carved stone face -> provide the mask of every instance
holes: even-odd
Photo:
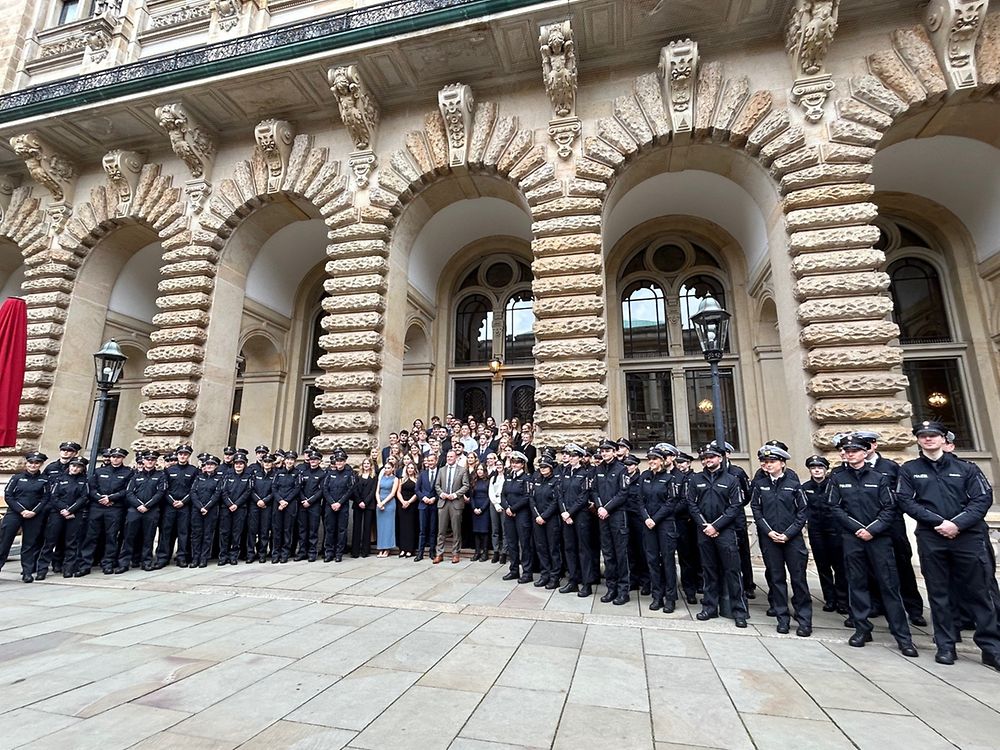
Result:
[[[334,79],[333,86],[336,92],[341,95],[346,95],[350,93],[350,82],[345,72],[341,69],[336,75]]]
[[[563,34],[560,28],[557,26],[551,28],[549,31],[547,43],[551,52],[558,53],[562,51],[565,41]]]

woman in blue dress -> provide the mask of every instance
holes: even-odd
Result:
[[[472,525],[475,543],[475,551],[472,561],[487,561],[487,542],[491,527],[489,509],[490,505],[489,490],[489,475],[484,465],[480,464],[475,468],[471,478],[472,486],[471,506],[472,510]]]
[[[388,557],[390,551],[396,547],[396,496],[400,479],[396,475],[396,464],[394,459],[390,457],[387,461],[379,478],[376,490],[376,515],[377,533],[376,546],[379,551],[377,556],[381,558]]]

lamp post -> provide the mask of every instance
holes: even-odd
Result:
[[[725,443],[723,420],[720,377],[718,364],[725,350],[731,314],[720,306],[711,295],[701,301],[697,313],[691,316],[704,356],[711,368],[713,414],[714,418],[715,440],[720,449],[724,449]]]
[[[94,472],[98,455],[100,435],[103,431],[109,397],[108,393],[116,384],[120,378],[127,358],[115,340],[111,339],[103,345],[99,351],[94,354],[95,374],[96,385],[98,390],[97,403],[91,439],[91,449],[90,460],[88,469],[90,473]]]

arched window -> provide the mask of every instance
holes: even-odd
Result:
[[[890,277],[890,292],[893,302],[893,319],[900,327],[900,344],[931,344],[951,341],[944,295],[939,274],[933,265],[919,258],[905,257],[890,264],[887,271]]]
[[[535,341],[533,332],[534,316],[532,310],[532,296],[530,291],[518,291],[510,297],[505,306],[504,334],[505,332],[504,351],[505,360],[507,364],[513,364],[533,361],[533,348]]]
[[[668,354],[668,338],[665,307],[665,297],[662,287],[653,282],[644,280],[634,283],[627,287],[622,297],[622,311],[624,350],[624,357],[629,358],[664,356]]]
[[[493,310],[491,302],[484,295],[472,295],[459,302],[456,312],[455,365],[487,364],[493,354]]]
[[[721,283],[715,278],[705,275],[697,275],[689,278],[682,284],[679,290],[679,308],[684,354],[689,355],[701,355],[701,349],[697,335],[691,319],[698,311],[699,306],[702,300],[709,296],[714,297],[721,307],[726,308],[726,299]],[[731,351],[730,341],[726,341],[725,352]]]
[[[309,360],[306,364],[305,371],[308,373],[318,373],[322,372],[322,368],[318,364],[320,357],[327,353],[320,343],[320,338],[327,332],[323,329],[321,321],[327,315],[321,308],[317,313],[313,321],[311,345],[310,348]]]

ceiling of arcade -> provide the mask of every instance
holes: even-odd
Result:
[[[540,83],[539,25],[567,11],[561,4],[539,3],[537,8],[492,16],[486,21],[438,29],[346,51],[269,68],[231,74],[223,86],[218,79],[186,86],[181,97],[190,111],[222,136],[230,132],[243,134],[263,117],[278,117],[304,123],[336,121],[336,108],[325,74],[330,65],[358,61],[363,76],[385,111],[433,101],[439,88],[460,79],[482,93],[520,83]],[[572,4],[582,78],[601,75],[606,69],[656,61],[661,47],[672,38],[696,38],[705,50],[725,46],[782,42],[783,24],[795,0],[580,0]],[[73,113],[46,117],[29,125],[82,161],[99,159],[112,146],[136,150],[161,149],[164,139],[152,111],[165,98],[163,93],[151,93]],[[863,16],[866,21],[890,14],[899,20],[901,12],[916,14],[921,3],[910,0],[843,0],[840,13],[841,28],[847,30]],[[5,137],[0,140],[0,170],[24,167],[8,147]],[[28,125],[22,122],[13,129],[23,131]]]

